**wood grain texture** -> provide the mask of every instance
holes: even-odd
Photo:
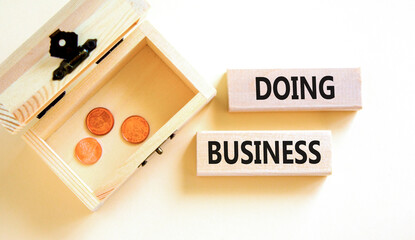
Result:
[[[137,167],[158,147],[195,114],[216,94],[215,89],[204,81],[191,67],[166,41],[148,22],[144,23],[124,37],[123,42],[95,67],[84,73],[76,84],[63,99],[59,102],[29,130],[42,141],[28,142],[45,156],[43,149],[49,149],[57,155],[56,161],[50,161],[51,166],[62,165],[66,166],[92,191],[94,196],[101,204],[136,171]],[[141,115],[147,119],[150,125],[150,134],[146,141],[140,144],[131,144],[124,141],[118,129],[125,118],[134,114]],[[91,136],[85,126],[85,117],[90,110],[99,105],[107,108],[113,113],[115,120],[113,131],[103,136]],[[103,148],[103,154],[101,158],[96,164],[89,166],[82,165],[74,158],[74,147],[79,139],[90,136],[97,138]],[[81,193],[74,191],[78,197],[83,198]]]
[[[279,176],[325,176],[331,174],[331,131],[206,131],[197,133],[197,176],[264,176],[268,175]],[[318,153],[321,159],[316,163]],[[271,150],[265,147],[267,142]],[[245,147],[241,145],[247,140]],[[298,142],[300,151],[296,145]],[[283,144],[286,144],[285,151]],[[299,141],[304,141],[301,145]],[[248,154],[252,154],[251,158]],[[305,158],[302,154],[306,154]]]
[[[0,102],[0,116],[1,120],[0,121],[2,125],[8,132],[12,133],[15,131],[19,130],[21,127],[21,125],[20,124],[12,114],[4,108],[4,107]]]
[[[354,68],[346,68],[342,69],[229,69],[227,72],[229,107],[229,111],[233,112],[252,111],[327,111],[331,110],[340,111],[354,111],[362,108],[361,95],[361,84],[360,69]],[[266,77],[269,81],[269,86],[263,81],[259,81],[259,88],[257,84],[257,77]],[[334,86],[334,96],[323,96],[323,94],[329,95],[330,91],[326,87]],[[276,98],[274,86],[274,82],[278,82],[276,88],[282,99]],[[315,98],[312,97],[305,83],[312,89],[315,94]],[[321,81],[324,76],[331,76],[333,80]],[[285,77],[288,81],[275,81],[280,76]],[[286,83],[288,83],[289,93],[285,96],[287,90]],[[313,88],[313,77],[315,77],[316,84]],[[264,96],[265,99],[258,99],[258,96]],[[257,89],[261,89],[258,95]],[[268,92],[269,96],[265,97]],[[294,77],[294,82],[291,78]],[[304,78],[307,81],[303,82]]]
[[[64,183],[89,209],[93,211],[97,209],[100,205],[99,197],[98,199],[93,192],[77,174],[57,155],[55,151],[50,148],[47,143],[30,130],[28,130],[23,137],[28,144],[39,154],[46,163],[52,170]]]
[[[179,129],[209,101],[200,93],[196,95],[191,100],[165,124],[149,139],[142,143],[142,146],[128,158],[120,162],[119,167],[115,168],[111,175],[107,176],[106,182],[96,188],[95,192],[97,196],[101,196],[111,189],[116,189],[122,185],[137,169],[138,166],[149,156],[167,139],[178,129]]]
[[[83,180],[94,191],[109,180],[116,169],[120,168],[131,155],[153,142],[156,146],[148,147],[150,153],[163,141],[154,141],[153,136],[182,108],[196,95],[179,79],[147,45],[139,52],[125,65],[99,90],[83,104],[79,106],[73,114],[55,131],[45,140],[48,144]],[[122,122],[131,115],[138,115],[144,117],[150,125],[150,133],[146,141],[141,144],[132,144],[125,141],[122,137],[120,131]],[[95,107],[104,107],[111,111],[115,120],[113,129],[108,134],[101,136],[92,135],[85,125],[85,117]],[[103,153],[100,160],[93,165],[85,165],[79,162],[74,155],[74,150],[77,142],[86,137],[94,137],[99,141],[103,149]],[[141,154],[139,158],[143,161],[149,155]]]
[[[108,1],[79,1],[71,2],[66,6],[8,59],[1,67],[0,77],[2,81],[0,99],[2,109],[8,111],[13,118],[22,126],[26,124],[45,107],[82,73],[104,54],[116,42],[135,25],[148,7],[146,1],[114,0]],[[48,52],[49,44],[48,36],[55,31],[58,27],[65,31],[75,31],[79,37],[79,45],[91,38],[98,38],[98,46],[83,63],[61,81],[52,81],[52,72],[58,67],[61,59],[50,57]],[[4,122],[9,119],[0,117],[0,121]],[[12,127],[11,131],[16,131],[18,127]]]
[[[147,43],[152,49],[177,76],[179,76],[185,84],[195,92],[199,92],[203,95],[210,100],[216,95],[216,89],[214,88],[200,76],[198,72],[181,56],[163,37],[148,21],[144,21],[139,27],[140,31],[146,35]]]
[[[102,0],[78,0],[74,1],[70,1],[40,29],[26,41],[0,65],[0,93],[1,93],[22,75],[26,71],[40,60],[49,49],[50,43],[50,39],[48,33],[57,29],[74,29],[78,26],[90,16],[103,2]]]
[[[32,129],[39,136],[45,140],[73,115],[92,97],[107,83],[147,45],[144,34],[139,31],[133,31],[127,38],[102,61],[100,63],[84,76],[82,76],[80,80],[69,93],[42,117],[42,119],[35,124]]]
[[[170,71],[173,71],[194,94],[193,98],[189,101],[173,116],[149,139],[144,142],[142,147],[137,150],[117,168],[114,171],[112,175],[107,177],[107,182],[96,188],[95,191],[97,196],[108,196],[107,191],[111,189],[116,189],[124,182],[135,172],[137,168],[148,156],[177,130],[183,126],[186,122],[206,105],[216,94],[216,90],[201,77],[191,66],[161,35],[149,22],[145,21],[138,28],[135,32],[142,32],[146,37],[147,46],[151,48],[164,63],[169,67]],[[177,99],[184,97],[173,93]]]

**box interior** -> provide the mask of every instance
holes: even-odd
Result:
[[[81,102],[73,103],[78,106],[69,115],[67,109],[63,108],[59,109],[57,113],[62,112],[62,116],[67,115],[66,119],[60,122],[58,126],[53,126],[54,130],[42,137],[49,146],[80,178],[92,191],[96,191],[106,185],[116,175],[115,170],[120,168],[130,156],[138,150],[143,144],[132,144],[125,141],[122,136],[120,130],[121,124],[128,116],[139,115],[145,118],[150,126],[150,134],[146,141],[149,141],[156,132],[197,94],[196,90],[181,76],[176,75],[176,70],[171,68],[165,57],[148,38],[143,38],[140,42],[130,47],[129,54],[109,65],[111,69],[110,73],[103,76],[97,76],[102,83],[93,93]],[[105,107],[111,111],[115,120],[113,128],[109,133],[103,136],[96,136],[87,129],[85,119],[88,113],[95,107]],[[95,137],[101,145],[103,150],[100,160],[92,165],[84,165],[77,160],[74,151],[76,144],[82,139],[88,137]],[[67,95],[83,94],[80,90],[74,89]],[[126,38],[120,45],[129,44]],[[94,78],[91,71],[87,77]],[[143,160],[149,156],[142,156]],[[111,59],[103,59],[108,62]]]

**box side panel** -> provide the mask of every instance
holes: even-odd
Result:
[[[204,80],[188,62],[166,41],[163,37],[148,21],[144,21],[138,28],[146,35],[148,44],[171,69],[190,87],[193,91],[202,93],[209,100],[213,98],[216,94],[216,90],[211,84]]]
[[[139,51],[146,45],[145,36],[141,33],[137,32],[134,34],[129,35],[128,40],[125,40],[102,61],[84,78],[60,101],[51,109],[47,113],[42,119],[37,122],[32,129],[37,135],[43,139],[46,139],[62,125],[66,121],[92,96],[113,76],[119,72],[122,67]]]
[[[78,198],[91,210],[95,210],[99,207],[100,203],[99,199],[95,196],[92,190],[71,170],[67,164],[59,158],[59,157],[46,143],[30,130],[28,130],[23,136],[24,140],[38,153],[50,168]]]
[[[151,141],[145,141],[142,147],[123,163],[120,168],[115,170],[114,174],[106,184],[104,184],[95,191],[95,194],[101,199],[108,196],[131,176],[142,162],[150,155],[167,139],[178,129],[182,126],[210,101],[200,93],[199,93],[165,124],[151,139]]]
[[[40,31],[44,34],[38,34],[27,44],[22,47],[27,49],[19,49],[17,53],[12,55],[14,65],[5,64],[3,73],[0,77],[4,83],[0,96],[1,110],[9,112],[6,119],[0,115],[0,120],[6,125],[13,117],[14,123],[18,123],[18,127],[9,126],[9,131],[17,131],[19,126],[24,126],[44,108],[49,104],[70,84],[104,54],[127,32],[136,25],[146,7],[140,7],[128,0],[112,0],[99,2],[94,1],[90,2],[85,1],[78,4],[70,4],[61,11],[52,20],[58,22],[52,25],[49,21]],[[82,45],[87,39],[97,39],[97,46],[83,62],[72,72],[59,81],[52,81],[52,72],[59,66],[61,59],[51,57],[48,52],[49,44],[49,37],[58,27],[63,31],[72,31],[78,34],[78,45]],[[27,56],[36,56],[31,59],[26,59]],[[21,65],[26,66],[21,69]]]

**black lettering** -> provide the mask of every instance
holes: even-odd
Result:
[[[208,156],[209,154],[208,160],[209,164],[216,164],[220,163],[221,159],[221,154],[219,153],[220,147],[220,143],[216,141],[208,141]],[[213,155],[215,155],[218,157],[215,159],[213,159]],[[215,146],[215,149],[213,149],[213,146]]]
[[[234,154],[233,159],[230,159],[229,156],[228,141],[225,141],[224,144],[224,157],[225,161],[229,164],[235,164],[237,162],[238,158],[238,142],[236,141],[234,141]]]
[[[264,164],[267,164],[268,162],[268,153],[270,154],[274,162],[274,163],[279,164],[279,142],[277,141],[275,141],[275,151],[273,151],[271,147],[268,142],[269,141],[264,141],[263,144],[264,144],[263,148],[264,156]]]
[[[307,79],[303,76],[300,77],[301,99],[305,99],[305,89],[306,87],[309,94],[312,98],[313,99],[317,99],[316,84],[316,78],[314,75],[312,78],[312,87],[309,86]]]
[[[271,83],[267,78],[263,77],[256,77],[256,99],[259,100],[264,100],[268,98],[270,96],[271,92]],[[260,88],[261,82],[265,83],[266,87],[266,91],[264,95],[261,95]]]
[[[253,160],[253,156],[252,152],[249,151],[246,147],[247,145],[252,146],[252,141],[245,141],[243,142],[242,142],[241,146],[241,150],[244,154],[248,156],[248,159],[241,158],[242,165],[243,164],[250,164]]]
[[[293,92],[292,99],[299,99],[299,96],[297,92],[297,85],[298,77],[291,77],[291,79],[293,86],[292,85],[293,89]]]
[[[300,140],[301,141],[296,142],[295,146],[295,150],[298,154],[302,156],[302,159],[299,159],[295,158],[295,163],[298,164],[304,164],[307,160],[307,155],[305,151],[300,148],[301,145],[306,145],[306,141]]]
[[[293,159],[289,159],[288,156],[290,154],[292,154],[292,150],[290,150],[286,147],[293,145],[293,141],[283,141],[283,163],[286,164],[293,164]]]
[[[311,159],[311,157],[309,160],[310,164],[315,164],[319,163],[321,159],[321,155],[313,146],[315,145],[320,146],[320,141],[314,140],[315,141],[311,141],[309,145],[309,149],[311,153],[313,153],[316,157],[315,159]]]
[[[254,141],[255,149],[255,159],[254,163],[257,164],[261,164],[260,148],[261,142],[262,141]]]
[[[329,93],[328,95],[324,90],[324,83],[327,81],[334,81],[333,78],[333,76],[326,76],[322,78],[319,85],[319,90],[322,97],[326,99],[333,99],[335,96],[335,92],[334,87],[333,85],[329,86],[327,86],[327,90]]]
[[[290,92],[290,86],[288,81],[285,77],[281,76],[279,78],[278,76],[274,82],[273,87],[274,94],[279,100],[283,100],[287,98],[289,96]],[[282,95],[279,94],[278,89],[278,83],[282,81],[285,85],[285,93]]]

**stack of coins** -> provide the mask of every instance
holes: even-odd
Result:
[[[135,115],[133,115],[125,119],[121,127],[121,133],[124,139],[128,142],[135,144],[141,143],[148,137],[150,129],[148,122],[143,117]],[[86,126],[91,133],[95,135],[102,136],[110,132],[114,125],[114,118],[112,114],[108,109],[102,107],[98,107],[91,110],[86,117]],[[79,141],[75,148],[75,154],[80,162],[86,165],[90,165],[96,163],[101,158],[102,152],[102,148],[99,142],[94,138],[88,137]]]

